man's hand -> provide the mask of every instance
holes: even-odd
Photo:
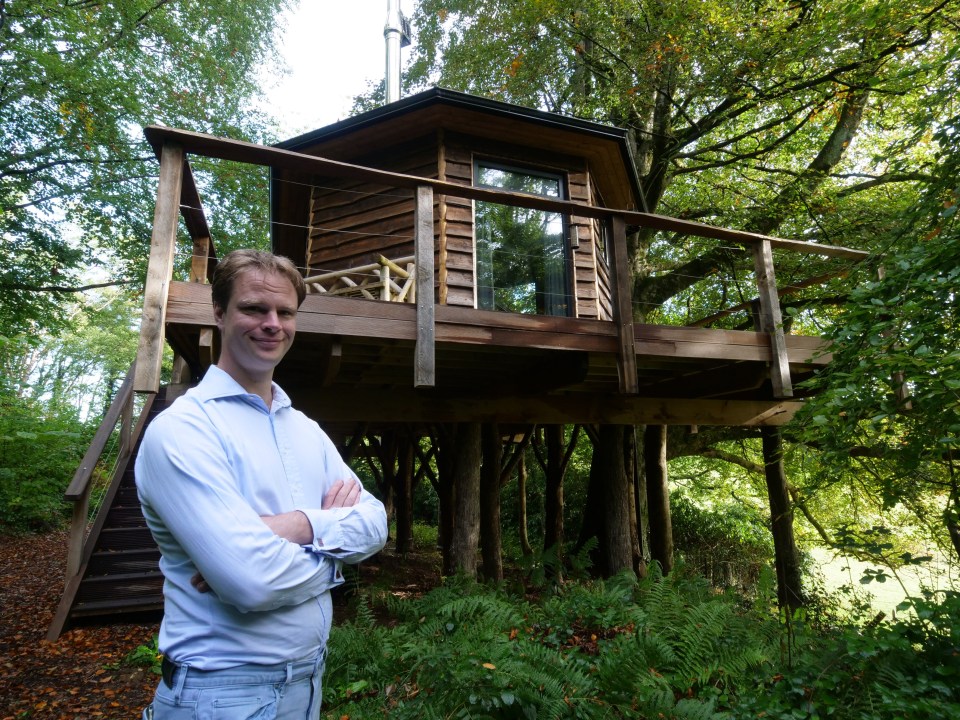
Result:
[[[323,499],[321,509],[328,509],[355,506],[359,501],[362,487],[359,482],[352,479],[345,480],[340,480],[333,484]]]
[[[191,584],[198,592],[203,593],[210,592],[211,588],[199,572],[193,575],[190,580]]]

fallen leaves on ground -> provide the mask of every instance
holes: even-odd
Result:
[[[123,661],[127,654],[141,645],[148,645],[158,630],[157,624],[138,625],[118,624],[105,627],[86,627],[69,630],[53,643],[44,639],[62,594],[67,546],[67,533],[58,532],[39,535],[0,535],[0,720],[48,719],[79,720],[106,720],[139,718],[142,710],[152,697],[158,679],[149,669],[127,665]]]

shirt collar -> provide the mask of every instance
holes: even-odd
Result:
[[[207,370],[202,380],[194,390],[200,402],[230,397],[240,397],[246,399],[255,398],[262,407],[262,400],[259,396],[249,393],[230,375],[216,365],[211,365]],[[291,406],[290,398],[280,386],[274,382],[272,386],[273,394],[273,411]]]

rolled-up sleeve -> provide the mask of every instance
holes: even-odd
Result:
[[[350,564],[360,563],[381,549],[386,541],[387,527],[385,510],[381,502],[364,489],[358,503],[351,507],[328,509],[307,509],[303,510],[312,525],[315,538],[313,547],[317,553]]]

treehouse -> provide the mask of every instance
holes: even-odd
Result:
[[[209,285],[217,254],[188,158],[193,155],[269,167],[272,248],[301,267],[310,293],[299,310],[297,341],[274,375],[298,407],[317,420],[350,456],[368,439],[401,431],[409,438],[430,437],[437,427],[494,422],[505,438],[535,425],[781,425],[800,407],[794,384],[827,362],[818,339],[783,332],[773,261],[773,249],[858,261],[860,251],[750,234],[647,213],[631,156],[631,138],[621,129],[435,88],[270,147],[168,128],[150,127],[144,130],[161,163],[138,358],[66,495],[76,503],[65,594],[50,629],[50,638],[77,621],[159,610],[162,605],[156,549],[139,513],[131,470],[137,442],[148,420],[215,362],[217,352]],[[733,243],[751,256],[756,278],[755,332],[634,323],[626,238],[637,227]],[[87,523],[92,472],[118,424],[122,441],[115,472],[92,526]],[[174,373],[168,386],[161,386],[161,360],[165,342],[175,351]],[[132,416],[135,392],[147,398],[138,420]],[[190,243],[177,246],[181,216]]]

